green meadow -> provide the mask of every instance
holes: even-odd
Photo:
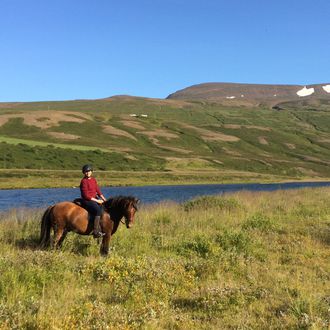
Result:
[[[256,193],[243,192],[230,195],[200,197],[181,204],[163,203],[142,206],[137,214],[134,227],[128,230],[122,225],[112,239],[110,257],[104,258],[99,256],[97,242],[90,237],[82,237],[70,232],[61,251],[39,250],[38,243],[40,220],[43,210],[15,209],[1,213],[0,226],[0,297],[0,329],[329,329],[330,323],[330,262],[330,231],[330,188],[309,189]]]

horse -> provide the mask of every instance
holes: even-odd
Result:
[[[75,203],[76,200],[72,202],[66,201],[58,203],[47,208],[44,213],[41,220],[40,243],[40,248],[47,248],[51,246],[55,248],[60,248],[68,232],[72,231],[81,235],[90,235],[93,231],[93,221],[90,220],[90,216],[87,210]],[[100,254],[104,256],[108,255],[111,236],[115,234],[123,217],[125,218],[125,222],[127,229],[131,228],[134,222],[134,217],[138,207],[139,199],[132,196],[117,196],[106,200],[103,204],[103,212],[100,223],[102,231],[105,234],[102,239],[100,250]],[[53,241],[51,238],[51,228],[54,232],[54,236]]]

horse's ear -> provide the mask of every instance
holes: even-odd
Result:
[[[136,198],[134,198],[134,206],[137,210],[138,208],[138,207],[140,203],[140,199]]]

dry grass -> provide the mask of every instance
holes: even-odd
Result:
[[[203,128],[193,126],[193,125],[184,124],[180,123],[181,126],[185,128],[193,130],[201,134],[201,138],[206,141],[218,141],[235,142],[240,140],[238,137],[218,132],[211,131]]]
[[[137,121],[129,120],[124,120],[120,122],[122,123],[122,124],[127,127],[132,128],[139,130],[145,130],[145,128],[142,124]]]
[[[110,135],[117,137],[124,137],[137,141],[137,140],[134,135],[133,135],[128,132],[114,127],[109,125],[104,125],[103,128],[103,132],[104,132]]]
[[[153,143],[158,147],[162,149],[171,151],[176,152],[182,154],[188,154],[192,153],[192,151],[187,149],[182,149],[182,148],[166,146],[154,140]]]
[[[62,140],[74,140],[80,138],[80,136],[66,133],[60,132],[47,132],[48,135],[49,133],[49,135]]]
[[[289,143],[284,143],[284,145],[288,147],[288,149],[292,150],[296,149],[296,148],[295,144]]]
[[[226,124],[222,126],[225,128],[234,129],[239,129],[243,128],[254,129],[264,131],[271,131],[271,128],[267,127],[252,125],[246,125],[230,124]]]
[[[180,137],[176,134],[163,129],[156,129],[158,130],[148,131],[139,132],[137,133],[145,135],[149,137],[151,141],[155,142],[159,142],[157,138],[161,137],[167,139],[171,139]]]
[[[260,144],[267,145],[269,144],[266,138],[267,137],[260,136],[259,138],[258,136],[258,141]]]
[[[81,123],[86,120],[90,120],[92,118],[88,115],[83,113],[70,112],[58,111],[33,111],[35,112],[25,113],[6,114],[0,115],[0,126],[4,125],[9,119],[16,118],[23,118],[24,124],[38,127],[42,129],[46,129],[51,127],[58,126],[60,122],[70,122]]]
[[[176,157],[167,157],[166,159],[167,163],[166,168],[169,169],[185,170],[184,171],[191,169],[199,169],[202,171],[208,171],[211,167],[212,169],[212,163],[204,159],[196,158],[198,157],[188,157],[184,158]]]

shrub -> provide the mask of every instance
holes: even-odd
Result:
[[[183,207],[185,211],[189,211],[196,210],[214,208],[218,208],[230,211],[236,209],[240,207],[240,204],[238,200],[232,197],[228,198],[227,198],[220,196],[201,196],[183,203]]]
[[[249,251],[250,245],[250,240],[249,236],[245,233],[241,231],[226,230],[222,233],[217,235],[216,240],[216,242],[220,245],[223,250],[228,251],[233,251],[247,255]]]
[[[196,255],[203,258],[207,258],[218,254],[219,250],[212,240],[212,238],[204,236],[205,235],[197,235],[191,239],[183,241],[183,242],[179,244],[176,248],[177,253],[181,255],[186,256]]]
[[[299,202],[297,204],[292,211],[292,214],[296,217],[306,219],[319,216],[322,211],[321,211],[319,207],[316,207],[312,205],[307,205],[303,203]],[[324,207],[323,211],[327,209],[325,209]],[[329,209],[327,210],[328,212],[329,210]]]
[[[243,229],[247,229],[247,230],[251,229],[255,229],[259,230],[263,232],[269,232],[274,231],[278,227],[276,223],[268,216],[262,213],[257,212],[246,220],[242,227]]]

